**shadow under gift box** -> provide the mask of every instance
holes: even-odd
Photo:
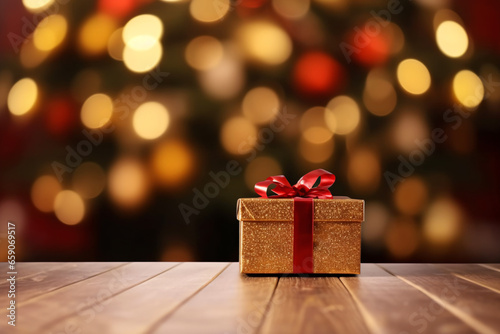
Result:
[[[294,198],[240,198],[237,204],[237,218],[240,222],[240,272],[250,274],[262,274],[293,273]],[[364,220],[364,201],[343,197],[337,198],[332,199],[313,199],[313,272],[328,274],[360,274],[361,235],[361,224]]]

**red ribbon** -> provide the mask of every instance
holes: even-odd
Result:
[[[293,255],[293,273],[314,273],[313,264],[313,198],[326,199],[334,198],[328,189],[335,181],[335,176],[331,173],[322,169],[318,169],[310,172],[305,175],[292,187],[284,175],[268,177],[265,181],[256,183],[255,188],[256,193],[264,198],[294,198],[294,232]],[[269,189],[275,195],[267,196]],[[320,177],[319,183],[315,188],[314,185]],[[271,189],[272,184],[276,186]]]

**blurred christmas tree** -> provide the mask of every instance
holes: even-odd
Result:
[[[325,168],[338,175],[332,193],[367,199],[363,261],[499,261],[500,248],[494,235],[498,234],[500,157],[498,149],[500,90],[499,53],[500,5],[492,0],[477,2],[428,1],[266,0],[195,0],[189,1],[113,0],[83,1],[56,0],[27,0],[2,3],[0,55],[0,218],[19,222],[21,260],[237,260],[238,240],[234,208],[237,197],[253,196],[253,185],[268,176],[285,173],[292,181],[313,168]]]

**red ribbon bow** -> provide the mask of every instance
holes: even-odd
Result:
[[[313,222],[314,211],[313,206],[313,198],[326,199],[334,198],[328,189],[335,181],[335,176],[331,173],[322,169],[316,169],[306,174],[292,187],[284,175],[268,177],[265,181],[256,183],[255,188],[256,193],[264,198],[293,198],[294,206],[294,225],[293,248],[293,273],[314,273],[313,248],[314,241],[313,234],[314,229]],[[271,190],[275,195],[267,196],[267,190]],[[318,186],[313,187],[319,177],[320,179]],[[276,186],[272,189],[268,188],[272,185]]]
[[[332,186],[335,181],[335,175],[323,169],[316,169],[306,174],[292,187],[284,175],[282,175],[269,177],[264,181],[259,182],[255,184],[255,192],[263,198],[286,198],[299,197],[308,198],[331,199],[333,197],[328,188]],[[270,190],[276,194],[268,197],[267,192],[272,184],[276,185],[276,187]],[[319,177],[320,181],[317,187],[313,187]]]

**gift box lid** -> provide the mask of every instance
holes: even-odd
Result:
[[[240,198],[237,203],[237,219],[240,221],[293,221],[293,198]],[[354,199],[346,197],[335,197],[332,199],[314,199],[314,213],[313,217],[315,221],[323,221],[364,222],[364,200]]]

